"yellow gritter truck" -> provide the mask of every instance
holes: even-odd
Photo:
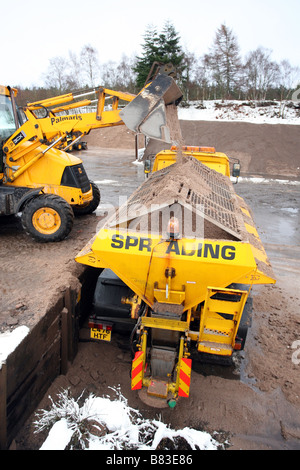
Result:
[[[130,337],[132,353],[131,390],[145,390],[149,396],[167,400],[170,407],[174,407],[179,397],[189,397],[191,380],[192,360],[202,357],[217,358],[230,358],[234,351],[243,350],[251,318],[252,307],[250,292],[255,284],[275,284],[273,272],[253,221],[250,210],[242,198],[235,193],[230,177],[230,167],[228,157],[212,148],[174,146],[157,154],[152,165],[152,171],[147,179],[107,221],[97,234],[76,257],[77,262],[103,269],[99,277],[95,292],[93,313],[89,320],[92,338],[110,341],[112,333],[120,328],[132,330]],[[238,174],[238,168],[234,168],[234,175]]]

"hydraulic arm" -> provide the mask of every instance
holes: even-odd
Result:
[[[64,239],[71,230],[73,215],[89,214],[97,208],[100,201],[100,190],[88,177],[80,159],[63,151],[68,149],[93,129],[116,126],[125,124],[136,133],[141,132],[151,137],[162,138],[168,134],[168,125],[166,117],[166,108],[180,98],[181,94],[172,78],[158,74],[151,83],[146,85],[139,95],[110,90],[102,87],[82,93],[70,93],[30,103],[22,109],[18,109],[15,99],[17,90],[0,85],[0,215],[9,215],[21,212],[23,227],[38,241],[58,241]],[[153,119],[158,108],[159,120]],[[133,128],[131,117],[136,114]],[[127,113],[126,109],[129,103],[131,107]],[[141,129],[139,123],[143,124]]]
[[[79,140],[83,136],[88,134],[92,129],[96,129],[102,127],[109,127],[124,124],[119,115],[120,109],[119,105],[121,101],[127,103],[133,100],[136,96],[129,93],[115,91],[101,87],[84,93],[71,93],[35,102],[30,103],[24,108],[24,112],[28,120],[37,120],[44,139],[48,142],[58,137],[62,136],[62,141],[55,146],[65,149],[73,143],[75,139]],[[86,112],[86,107],[93,105],[97,109]],[[87,96],[95,95],[96,99],[86,99]],[[109,109],[105,109],[106,103],[109,103]]]

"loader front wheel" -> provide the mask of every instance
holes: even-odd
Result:
[[[98,206],[100,202],[101,197],[99,188],[98,187],[93,181],[89,181],[92,187],[93,199],[89,202],[87,204],[81,205],[77,205],[73,206],[72,205],[75,216],[86,215],[90,214],[95,211]]]
[[[55,242],[60,241],[66,238],[70,232],[73,226],[74,215],[70,205],[62,198],[58,196],[50,194],[44,194],[36,197],[28,202],[23,209],[21,219],[24,230],[38,242]]]

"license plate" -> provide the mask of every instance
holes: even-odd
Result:
[[[90,332],[90,336],[92,339],[96,339],[104,341],[111,341],[111,330],[103,329],[91,328]]]

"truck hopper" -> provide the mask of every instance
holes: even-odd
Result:
[[[164,397],[189,396],[191,358],[193,350],[200,354],[216,356],[231,356],[234,351],[243,349],[247,329],[251,321],[251,312],[249,308],[250,292],[253,285],[275,283],[273,272],[253,221],[250,210],[242,199],[236,194],[229,178],[202,163],[192,156],[185,156],[181,164],[172,165],[155,172],[142,184],[90,242],[76,257],[77,262],[111,270],[131,290],[131,296],[122,301],[132,304],[131,317],[136,323],[136,331],[139,337],[132,368],[132,389],[138,389],[146,385],[149,395],[165,389]],[[155,385],[158,379],[160,386]]]

